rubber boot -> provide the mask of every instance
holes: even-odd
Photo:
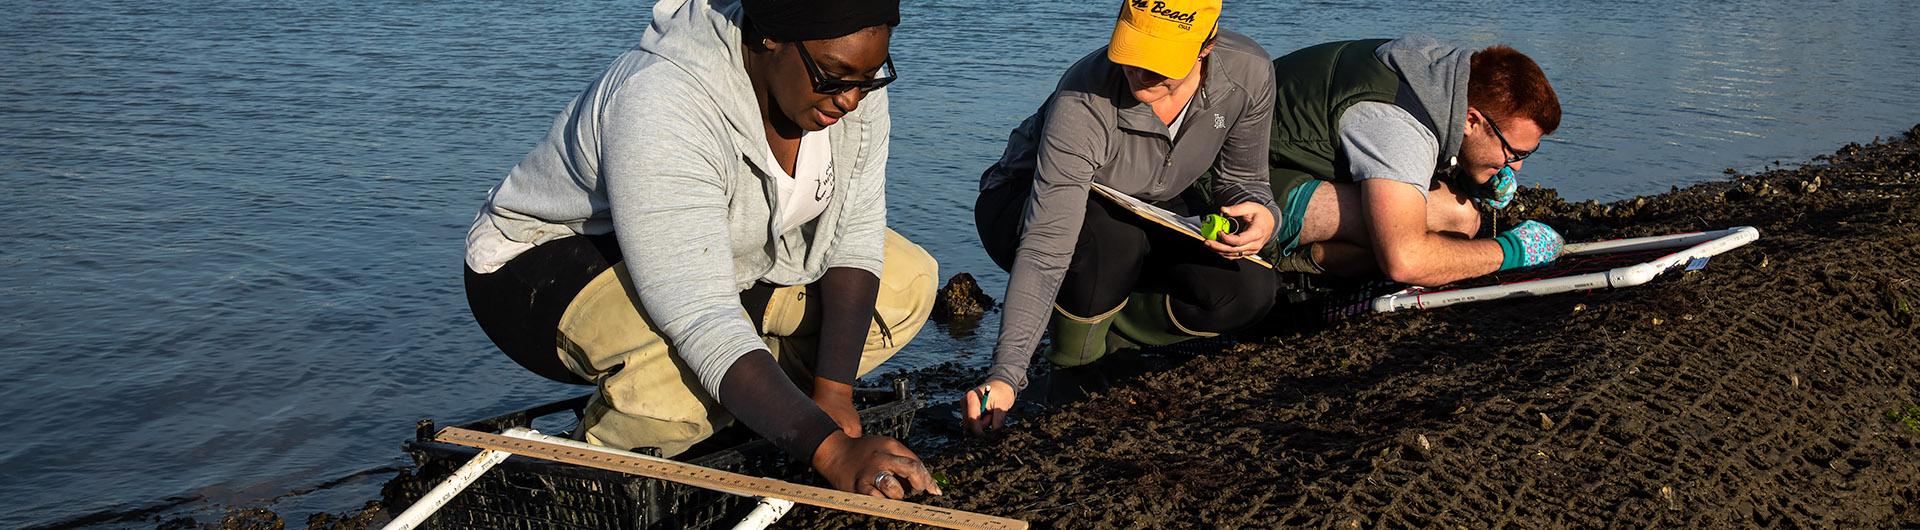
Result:
[[[1127,305],[1125,300],[1121,306],[1094,317],[1082,317],[1070,314],[1056,306],[1049,327],[1053,345],[1047,356],[1053,367],[1046,377],[1045,402],[1050,407],[1083,400],[1090,394],[1107,391],[1112,385],[1102,364],[1098,362],[1113,348],[1109,343],[1115,318]]]
[[[1099,315],[1083,317],[1071,314],[1056,306],[1049,325],[1052,346],[1047,358],[1055,367],[1071,367],[1087,365],[1101,359],[1109,350],[1106,341],[1114,324],[1114,317],[1127,306],[1124,300],[1120,306]]]
[[[1219,333],[1195,331],[1178,322],[1172,313],[1169,298],[1164,294],[1136,292],[1132,294],[1113,320],[1111,332],[1113,336],[1138,346],[1164,346],[1195,338],[1214,337]],[[1110,337],[1108,343],[1119,343]]]

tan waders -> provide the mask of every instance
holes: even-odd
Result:
[[[582,427],[588,442],[623,449],[657,447],[666,456],[677,455],[734,420],[699,383],[695,374],[639,307],[625,267],[618,263],[586,285],[568,307],[559,324],[560,353],[569,370],[598,386],[587,408]],[[889,229],[886,235],[884,262],[875,311],[857,373],[864,375],[894,355],[916,335],[930,315],[936,289],[937,261],[923,249]],[[788,375],[804,389],[811,385],[822,308],[807,286],[774,287],[763,314],[746,316],[757,326],[767,347]]]

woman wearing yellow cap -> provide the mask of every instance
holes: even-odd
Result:
[[[994,362],[983,384],[967,392],[962,402],[966,425],[973,432],[998,426],[1026,383],[1028,363],[1045,326],[1053,338],[1049,359],[1058,367],[1087,366],[1121,344],[1158,345],[1225,332],[1260,321],[1273,304],[1273,273],[1242,258],[1256,254],[1268,242],[1278,216],[1265,170],[1275,85],[1269,56],[1248,37],[1217,28],[1220,0],[1126,0],[1108,46],[1071,65],[1042,107],[1011,132],[1004,156],[983,174],[975,219],[988,255],[1011,274]],[[1198,242],[1149,223],[1090,192],[1095,182],[1183,215],[1219,214],[1237,219],[1243,228],[1216,241]],[[1207,186],[1192,186],[1209,170],[1216,175]]]

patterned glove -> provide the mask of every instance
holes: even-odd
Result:
[[[1479,202],[1495,210],[1499,210],[1510,204],[1517,191],[1517,184],[1511,167],[1503,167],[1487,184],[1484,188],[1477,191],[1475,199]]]
[[[1564,241],[1561,235],[1546,225],[1535,221],[1526,221],[1494,238],[1503,251],[1503,261],[1499,270],[1506,270],[1537,265],[1552,261],[1561,253]]]

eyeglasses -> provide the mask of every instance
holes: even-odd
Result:
[[[1537,148],[1533,150],[1518,150],[1513,148],[1503,136],[1495,123],[1496,120],[1482,112],[1481,115],[1485,118],[1490,128],[1500,142],[1504,150],[1509,153],[1504,165],[1510,165],[1526,159],[1537,151]]]
[[[859,80],[848,80],[829,76],[820,69],[802,43],[798,41],[793,41],[807,69],[815,93],[831,95],[838,94],[851,89],[858,89],[864,92],[870,92],[885,86],[898,78],[890,56],[886,59],[877,75],[873,79]]]

